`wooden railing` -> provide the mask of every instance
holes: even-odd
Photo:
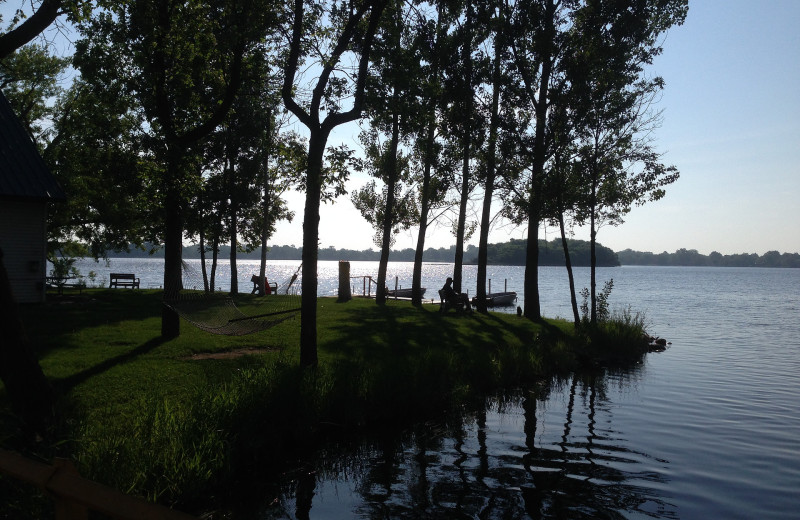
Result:
[[[53,466],[32,460],[10,451],[0,449],[0,472],[19,480],[33,485],[51,495],[55,502],[55,520],[87,520],[89,510],[101,513],[115,520],[196,520],[195,517],[128,495],[80,476],[70,460],[55,458]]]
[[[370,276],[352,276],[350,280],[354,280],[358,279],[362,280],[362,291],[361,296],[371,297],[373,293],[372,286],[375,285],[375,292],[377,292],[377,282]],[[353,294],[356,294],[356,288],[354,285],[353,290]]]
[[[352,280],[362,280],[362,291],[360,296],[370,297],[377,292],[378,282],[371,276],[368,275],[364,276],[353,276],[349,278]],[[401,288],[398,282],[398,277],[394,277],[394,290],[396,291]],[[357,287],[353,285],[352,290],[353,294],[356,294]],[[373,293],[373,285],[375,285]]]

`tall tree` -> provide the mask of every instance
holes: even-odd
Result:
[[[276,223],[281,220],[293,220],[294,212],[289,210],[282,196],[288,189],[299,185],[301,175],[307,164],[307,145],[298,135],[292,132],[280,134],[275,131],[280,128],[281,123],[272,116],[267,120],[271,123],[267,127],[261,158],[263,163],[262,200],[261,216],[262,216],[260,243],[261,250],[259,275],[261,285],[259,290],[262,295],[266,293],[266,279],[267,243],[275,231]]]
[[[371,131],[362,132],[361,138],[366,150],[366,161],[371,174],[382,181],[384,188],[381,197],[374,182],[353,195],[353,200],[359,210],[377,229],[375,240],[381,251],[376,292],[376,304],[381,305],[385,304],[387,267],[394,234],[401,228],[407,229],[416,219],[415,199],[408,193],[402,195],[403,185],[410,180],[408,160],[400,150],[401,145],[408,141],[416,117],[418,94],[419,58],[406,22],[403,2],[395,1],[389,3],[384,12],[385,19],[374,43],[375,62],[373,66],[374,72],[367,83],[366,100],[366,115],[370,123]],[[381,134],[388,138],[385,143],[381,143]]]
[[[545,191],[549,194],[551,211],[549,213],[551,219],[559,229],[568,278],[571,306],[573,313],[573,323],[576,328],[580,326],[580,320],[570,248],[567,236],[567,215],[571,214],[574,221],[584,223],[586,204],[584,198],[584,190],[580,182],[581,176],[576,173],[578,163],[574,160],[575,147],[567,145],[569,135],[563,135],[556,131],[553,160],[550,167],[551,171],[547,177],[548,185]],[[560,143],[559,138],[563,138],[566,143]]]
[[[492,219],[491,207],[494,194],[497,171],[497,157],[500,126],[500,98],[503,87],[506,50],[506,45],[504,35],[508,32],[506,25],[505,1],[501,0],[497,5],[491,5],[491,27],[494,56],[491,60],[491,75],[489,80],[492,91],[489,110],[490,116],[488,141],[484,154],[485,171],[483,184],[484,192],[479,238],[476,297],[478,312],[487,313],[486,289],[488,252],[488,236]]]
[[[152,180],[161,170],[143,145],[142,121],[139,114],[131,105],[132,99],[110,83],[99,89],[87,83],[87,77],[76,80],[70,88],[56,103],[57,116],[51,129],[53,136],[43,155],[67,194],[66,202],[50,207],[48,223],[50,251],[57,250],[76,240],[87,247],[89,254],[95,258],[106,257],[110,252],[128,250],[131,244],[141,247],[147,242],[154,243],[157,230],[152,224],[157,218],[158,212],[150,201],[155,196]]]
[[[451,79],[457,86],[453,91],[458,96],[453,105],[455,112],[451,114],[457,121],[454,125],[460,141],[462,163],[461,172],[461,183],[459,194],[458,214],[455,231],[456,240],[453,277],[453,287],[456,292],[462,292],[462,271],[464,248],[467,232],[467,207],[470,193],[473,186],[471,175],[471,161],[474,153],[473,146],[473,134],[476,121],[474,100],[473,53],[475,49],[474,32],[475,16],[472,2],[467,1],[465,7],[465,20],[462,27],[460,38],[461,47],[459,69],[450,72]]]
[[[65,91],[61,85],[61,78],[71,59],[52,56],[47,48],[38,44],[30,44],[0,61],[0,85],[32,139],[37,143],[47,164],[67,193],[66,202],[49,206],[49,253],[54,254],[76,248],[97,258],[111,251],[128,249],[129,244],[141,244],[149,236],[143,232],[146,212],[144,178],[136,169],[147,164],[147,158],[141,155],[139,121],[130,110],[127,97],[110,83],[101,90],[94,90],[80,77]]]
[[[428,226],[436,217],[431,214],[443,201],[449,185],[447,181],[449,176],[434,174],[443,166],[441,160],[441,146],[437,139],[440,129],[440,121],[443,89],[442,82],[443,41],[450,23],[446,18],[445,2],[439,1],[432,19],[424,14],[421,10],[415,11],[420,15],[416,21],[417,42],[415,46],[420,52],[420,114],[416,119],[417,125],[414,153],[417,173],[419,219],[412,280],[412,305],[422,306],[422,264]]]
[[[541,311],[538,286],[539,229],[543,216],[544,199],[542,190],[545,167],[548,158],[547,131],[551,91],[559,79],[558,66],[562,51],[563,29],[566,24],[567,9],[578,2],[574,0],[521,0],[516,3],[512,18],[513,30],[510,40],[521,88],[533,114],[532,135],[526,142],[530,162],[528,179],[524,182],[524,193],[519,202],[519,206],[528,226],[525,276],[524,280],[525,302],[524,315],[531,319],[541,319]]]
[[[328,138],[332,130],[338,126],[358,119],[361,115],[373,41],[386,0],[364,0],[347,6],[322,2],[314,3],[310,20],[304,0],[294,0],[288,59],[285,64],[282,94],[285,105],[309,131],[308,165],[305,177],[306,198],[304,207],[302,269],[301,334],[301,366],[316,366],[318,361],[317,348],[317,268],[319,229],[319,207],[322,194],[323,170],[323,158]],[[315,61],[318,73],[312,87],[310,99],[302,99],[296,85],[301,61]],[[352,58],[357,64],[355,70],[348,71],[351,75],[338,73],[347,58]],[[342,103],[347,96],[352,96],[352,104],[349,110],[342,110]],[[317,31],[318,23],[330,23],[329,31]],[[318,37],[331,36],[328,41],[313,41]]]
[[[223,121],[235,98],[241,79],[243,58],[248,48],[264,31],[272,10],[268,3],[254,2],[244,5],[234,0],[195,1],[181,2],[174,0],[135,0],[114,6],[94,16],[91,23],[83,26],[87,36],[82,51],[86,56],[86,65],[104,68],[106,74],[119,73],[125,78],[126,88],[135,96],[148,123],[152,153],[164,167],[158,182],[163,210],[163,241],[165,249],[164,285],[166,298],[176,297],[181,288],[181,259],[185,212],[193,191],[200,184],[190,158],[192,149]],[[165,305],[162,314],[162,336],[169,339],[180,333],[179,316]]]
[[[575,38],[568,58],[572,107],[575,112],[580,164],[587,180],[591,254],[591,322],[597,321],[596,288],[596,237],[599,217],[604,217],[609,223],[618,224],[633,205],[660,199],[664,194],[663,187],[678,179],[676,167],[663,165],[652,144],[652,132],[658,125],[660,114],[652,112],[651,106],[663,84],[663,79],[645,77],[645,68],[661,52],[660,35],[672,26],[683,22],[688,8],[687,0],[629,0],[622,2],[605,2],[601,0],[588,0],[585,6],[576,13],[572,34]]]

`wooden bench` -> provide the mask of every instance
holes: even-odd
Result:
[[[126,273],[110,273],[110,288],[118,288],[122,287],[139,288],[140,286],[140,279],[136,278],[134,274]]]
[[[65,288],[66,289],[77,289],[81,295],[82,289],[86,287],[86,285],[84,281],[80,279],[76,282],[70,282],[69,280],[77,279],[72,277],[65,277],[61,278],[55,277],[45,277],[47,288],[56,289],[58,295],[62,295]]]

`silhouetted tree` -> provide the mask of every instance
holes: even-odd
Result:
[[[319,206],[322,195],[323,171],[323,157],[330,132],[338,126],[358,119],[361,115],[373,41],[386,1],[382,0],[366,0],[352,4],[350,9],[341,9],[335,4],[315,1],[308,13],[303,0],[294,0],[288,59],[285,64],[282,94],[285,106],[309,129],[308,165],[305,176],[306,201],[304,209],[301,320],[301,366],[317,366],[317,266],[319,231]],[[314,61],[318,66],[310,97],[306,99],[296,85],[301,61]],[[349,55],[357,62],[355,70],[349,70],[350,75],[339,73],[345,53]],[[352,95],[352,104],[350,110],[342,110],[342,101]],[[311,42],[318,37],[328,35],[330,39]],[[324,32],[319,24],[329,24]]]

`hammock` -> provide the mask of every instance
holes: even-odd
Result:
[[[239,336],[264,331],[294,317],[300,310],[299,283],[296,283],[302,264],[300,265],[289,280],[278,286],[277,294],[261,297],[258,315],[247,315],[242,312],[231,297],[194,290],[179,291],[174,299],[164,299],[163,303],[197,328],[210,333],[220,335]],[[184,274],[183,287],[197,287],[191,283],[197,280],[196,273],[184,263]]]

